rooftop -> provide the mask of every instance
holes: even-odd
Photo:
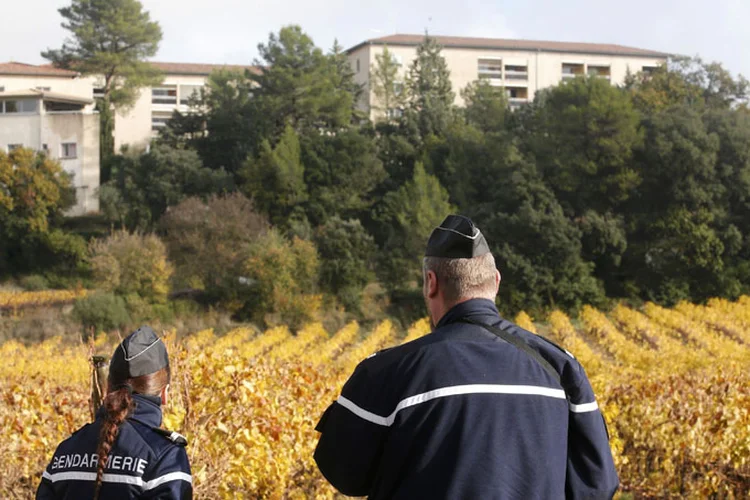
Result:
[[[249,70],[252,72],[257,72],[257,67],[253,66],[240,65],[218,64],[186,63],[162,62],[151,62],[152,65],[167,74],[192,75],[203,75],[208,76],[215,70],[221,70],[240,71]]]
[[[0,63],[0,75],[46,76],[53,77],[66,77],[73,78],[79,75],[78,73],[74,71],[56,68],[49,64],[39,65],[34,65],[11,61],[4,63]]]
[[[576,53],[642,57],[667,58],[671,54],[655,51],[613,44],[586,43],[578,42],[539,41],[528,40],[464,37],[429,35],[444,47],[454,48],[531,51]],[[351,48],[346,52],[350,53],[366,45],[416,46],[424,40],[425,35],[396,34],[388,36],[367,40]]]
[[[162,62],[151,62],[152,65],[167,74],[186,75],[197,75],[206,76],[210,75],[212,71],[222,69],[237,71],[242,71],[246,70],[257,71],[255,66],[217,64],[185,63]],[[6,63],[0,63],[0,75],[38,76],[53,77],[68,77],[73,78],[79,76],[79,72],[56,68],[49,64],[37,65],[15,62],[8,62]]]

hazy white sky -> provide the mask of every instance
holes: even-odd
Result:
[[[366,39],[395,33],[423,33],[426,27],[433,34],[612,43],[687,55],[700,54],[704,59],[720,61],[734,73],[750,74],[750,57],[743,52],[750,47],[750,0],[407,0],[376,0],[361,3],[339,0],[140,0],[162,27],[164,35],[156,61],[250,64],[257,55],[257,45],[267,39],[268,33],[288,24],[299,24],[320,47],[329,48],[336,37],[346,49]],[[57,9],[71,0],[22,0],[4,3],[0,33],[0,61],[43,62],[39,52],[49,47],[60,47],[65,36]]]

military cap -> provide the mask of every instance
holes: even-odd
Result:
[[[141,326],[122,341],[115,351],[110,363],[109,375],[111,380],[121,380],[150,374],[169,367],[168,353],[164,344],[155,332],[148,326]]]
[[[458,258],[474,258],[490,252],[487,242],[482,233],[469,218],[458,215],[448,215],[441,225],[435,228],[429,238],[425,255],[427,257]]]

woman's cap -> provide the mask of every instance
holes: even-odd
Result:
[[[425,256],[430,257],[453,258],[474,258],[490,252],[487,242],[481,232],[468,217],[457,215],[449,215],[440,225],[434,229],[428,241]]]
[[[142,326],[124,339],[116,349],[110,363],[109,378],[115,380],[121,380],[151,374],[169,366],[168,354],[165,345],[155,332],[148,326]]]

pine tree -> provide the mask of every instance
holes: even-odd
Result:
[[[450,76],[446,61],[441,55],[442,47],[435,39],[426,34],[424,40],[417,48],[417,56],[410,66],[407,78],[408,99],[407,118],[412,125],[416,127],[422,139],[432,135],[441,136],[446,129],[452,116],[455,97],[451,87]]]
[[[389,121],[403,110],[405,103],[405,97],[403,85],[399,77],[399,64],[389,50],[387,46],[385,46],[382,53],[375,55],[376,63],[372,65],[370,72],[370,80],[372,83],[372,91],[375,98],[371,106],[377,113],[375,119]]]

